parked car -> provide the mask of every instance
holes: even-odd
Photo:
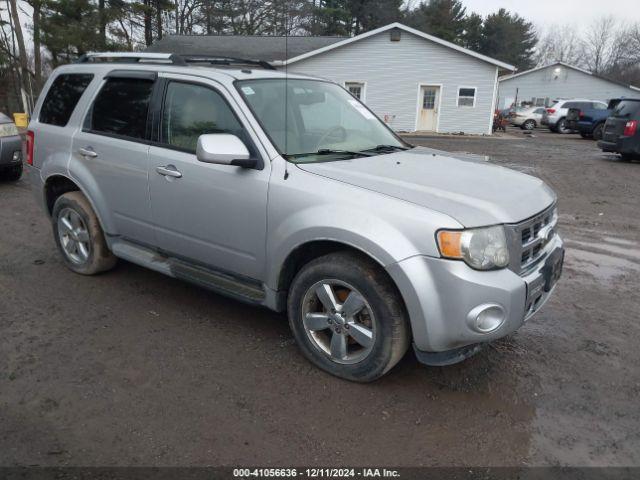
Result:
[[[605,109],[600,103],[596,104],[594,108],[583,110],[576,108],[570,108],[566,117],[566,127],[572,130],[578,131],[583,138],[592,138],[595,140],[601,140],[605,121],[620,101],[620,99],[611,99]]]
[[[598,142],[598,146],[605,152],[615,152],[620,154],[624,160],[629,160],[640,157],[640,130],[639,126],[640,118],[640,99],[622,99],[615,108],[605,123],[602,139]]]
[[[561,99],[555,101],[550,107],[546,108],[545,112],[542,117],[541,123],[549,127],[552,132],[564,134],[574,131],[567,127],[566,122],[566,116],[570,108],[576,108],[582,110],[597,108],[596,105],[600,105],[601,107],[606,109],[606,103],[599,101],[595,101],[584,99]]]
[[[14,122],[6,115],[0,113],[0,180],[16,181],[21,177],[23,169],[22,164],[22,139]]]
[[[290,326],[302,353],[317,366],[334,375],[354,381],[372,381],[392,369],[412,343],[419,361],[431,365],[449,365],[475,354],[484,344],[515,331],[545,303],[559,278],[563,261],[563,243],[557,232],[556,194],[539,179],[505,168],[406,143],[345,89],[325,80],[259,68],[250,61],[229,60],[226,68],[194,68],[207,60],[165,54],[89,54],[82,62],[55,69],[42,92],[28,129],[27,163],[35,197],[51,218],[54,237],[66,266],[78,274],[92,275],[114,268],[117,257],[256,305],[287,313]]]
[[[544,107],[529,107],[519,110],[517,110],[514,117],[512,117],[511,121],[513,125],[518,126],[525,130],[532,130],[536,128],[540,123],[545,109]]]

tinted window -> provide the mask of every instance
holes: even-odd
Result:
[[[167,88],[162,120],[162,141],[167,144],[190,151],[195,152],[198,138],[201,134],[224,133],[234,134],[239,137],[247,144],[242,126],[228,105],[219,93],[207,87],[191,84],[176,82],[171,82]]]
[[[580,108],[578,102],[567,102],[560,108],[568,108],[566,109],[573,108]]]
[[[139,139],[145,138],[148,107],[154,82],[152,80],[129,78],[109,78],[96,98],[90,113],[89,129],[94,132],[129,137]]]
[[[640,113],[640,101],[634,101],[622,100],[617,106],[613,112],[612,116],[624,118],[631,118]]]
[[[83,93],[93,78],[93,74],[61,74],[53,82],[46,96],[41,109],[39,117],[39,121],[43,123],[59,126],[65,126],[68,122],[71,115]]]

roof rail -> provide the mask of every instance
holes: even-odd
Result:
[[[145,52],[141,53],[135,52],[90,52],[79,57],[75,63],[111,62],[120,63],[158,63],[180,65],[186,65],[186,63],[179,55],[166,53],[149,53]]]
[[[92,52],[83,55],[76,60],[76,63],[95,63],[100,62],[123,63],[158,63],[185,66],[189,64],[203,63],[213,65],[234,65],[257,66],[274,71],[276,67],[265,61],[230,57],[206,55],[182,55],[166,53],[132,52]]]
[[[205,63],[213,65],[235,65],[258,66],[270,70],[275,70],[274,66],[267,62],[262,60],[255,60],[231,57],[208,55],[180,55],[181,59],[187,64],[194,63]]]

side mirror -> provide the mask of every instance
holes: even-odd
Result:
[[[199,137],[197,142],[196,155],[197,159],[202,162],[224,165],[232,165],[247,168],[252,168],[256,166],[257,160],[250,158],[250,154],[246,146],[237,136],[230,134],[204,134]]]

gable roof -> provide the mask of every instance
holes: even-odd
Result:
[[[639,87],[605,77],[573,65],[560,61],[552,63],[521,72],[503,76],[499,78],[499,82],[512,79],[518,77],[549,68],[558,66],[562,66],[602,80],[635,90],[640,91]]]
[[[340,40],[318,49],[292,57],[282,63],[284,65],[289,65],[298,61],[339,48],[389,30],[397,28],[422,38],[464,54],[474,57],[480,60],[497,66],[506,70],[515,71],[515,67],[511,65],[473,51],[431,35],[407,26],[398,22],[394,22],[385,26],[378,28],[356,36]]]
[[[207,55],[242,58],[256,60],[263,60],[269,62],[284,61],[288,58],[295,57],[314,51],[343,40],[346,37],[324,36],[279,36],[257,35],[250,36],[244,35],[169,35],[155,42],[144,51],[151,52],[167,52],[186,55]]]

